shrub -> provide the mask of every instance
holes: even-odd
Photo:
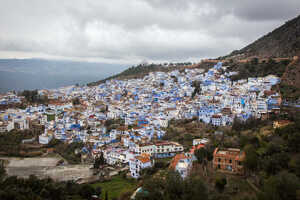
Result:
[[[215,181],[215,185],[216,189],[220,192],[223,192],[224,189],[226,184],[227,184],[227,182],[226,177],[221,176],[217,176]]]

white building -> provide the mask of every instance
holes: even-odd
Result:
[[[0,133],[12,131],[10,130],[14,129],[14,123],[10,121],[8,122],[2,122],[1,120],[0,125]]]
[[[39,143],[42,144],[47,144],[52,140],[53,136],[51,135],[43,134],[39,136]]]
[[[151,160],[149,155],[144,154],[140,156],[136,156],[132,159],[130,159],[129,163],[130,173],[133,178],[139,178],[141,170],[145,168],[152,167],[153,165],[152,161]]]
[[[124,152],[120,150],[113,150],[111,151],[105,153],[107,154],[104,154],[104,159],[105,157],[106,161],[109,165],[114,165],[118,163],[125,163],[127,162],[126,157],[126,156],[125,152]]]
[[[222,123],[222,119],[221,115],[214,115],[211,117],[211,121],[212,125],[216,126],[220,126]]]
[[[204,138],[202,139],[194,139],[193,142],[193,146],[196,146],[200,144],[206,144],[210,141],[208,139]]]
[[[172,160],[170,166],[170,168],[176,171],[180,174],[182,178],[186,178],[189,174],[192,168],[192,164],[193,160],[192,156],[189,155],[191,154],[177,154]]]

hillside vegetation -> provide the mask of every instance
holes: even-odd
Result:
[[[229,56],[235,56],[239,54],[244,54],[245,57],[253,56],[268,57],[291,57],[295,55],[300,53],[300,16],[299,16],[289,21],[288,21],[283,25],[257,40],[251,44],[245,47],[240,50],[233,51]]]
[[[278,62],[272,59],[267,60],[269,61],[264,62],[260,62],[255,58],[250,61],[251,62],[243,63],[231,63],[227,65],[231,66],[229,68],[230,71],[237,71],[240,73],[238,74],[233,76],[232,79],[233,80],[247,79],[249,77],[263,77],[268,75],[271,74],[275,75],[279,77],[282,77],[286,69],[286,68],[290,62],[289,60],[285,60]]]
[[[189,63],[191,62],[187,62],[185,63],[179,63],[171,64],[173,63],[167,64],[142,64],[135,66],[133,66],[116,75],[108,77],[108,78],[94,82],[88,84],[88,86],[93,86],[98,85],[105,82],[105,81],[113,79],[123,80],[132,79],[142,78],[147,75],[151,72],[158,72],[156,71],[166,72],[176,70],[181,70],[187,68],[201,68],[205,69],[209,67],[211,64],[209,63],[203,62],[195,64]]]
[[[281,94],[284,99],[296,101],[300,98],[300,62],[299,58],[300,54],[300,15],[276,29],[240,50],[237,50],[226,56],[218,58],[228,62],[231,70],[237,71],[240,73],[232,78],[235,80],[244,79],[251,77],[265,76],[269,74],[274,74],[281,78],[282,80],[278,88],[276,88]]]
[[[300,95],[300,60],[298,56],[295,60],[288,65],[282,77],[282,81],[280,85],[282,95],[290,99],[299,99]]]
[[[106,80],[115,79],[128,79],[141,78],[148,74],[150,72],[161,71],[165,71],[163,72],[169,71],[169,67],[165,67],[161,65],[157,65],[153,64],[149,65],[145,65],[139,64],[141,65],[133,66],[131,67],[118,74],[99,81],[93,82],[88,84],[88,86],[93,86],[98,85],[105,82]]]
[[[236,118],[233,125],[229,130],[222,127],[206,129],[199,121],[185,120],[173,122],[170,132],[168,129],[168,137],[172,137],[177,138],[182,137],[183,143],[192,145],[192,140],[194,136],[208,138],[210,142],[203,148],[196,150],[195,155],[198,160],[193,163],[193,167],[189,175],[186,179],[182,179],[178,172],[172,172],[167,169],[161,170],[154,174],[150,172],[155,172],[155,167],[151,170],[147,170],[143,176],[143,189],[148,192],[138,193],[136,200],[172,199],[185,200],[199,199],[206,200],[284,200],[294,200],[299,199],[300,179],[300,111],[295,109],[287,110],[286,108],[283,114],[270,116],[270,119],[262,120],[250,118],[246,121],[240,121]],[[246,172],[243,176],[238,176],[226,173],[219,172],[212,168],[213,163],[212,159],[213,151],[216,147],[221,148],[238,148],[243,150],[246,154],[243,164]],[[292,123],[284,127],[274,129],[271,123],[275,120],[288,120]],[[179,134],[174,131],[179,129],[184,130]],[[221,132],[221,134],[214,134],[217,132]]]

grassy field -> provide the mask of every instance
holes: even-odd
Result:
[[[137,181],[130,179],[126,179],[122,177],[119,175],[115,176],[113,176],[111,181],[104,182],[92,184],[93,187],[95,188],[100,186],[102,189],[102,196],[103,200],[105,197],[105,193],[107,190],[108,194],[108,199],[110,200],[114,198],[118,198],[122,193],[126,192],[130,192],[137,188]]]

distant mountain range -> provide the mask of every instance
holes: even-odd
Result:
[[[104,78],[118,73],[127,68],[127,67],[123,65],[102,63],[80,62],[56,60],[34,59],[0,59],[0,92],[6,92],[10,90],[38,89],[47,89],[56,88],[64,86],[78,84],[84,84]]]
[[[166,66],[161,64],[141,65],[129,68],[123,65],[101,63],[79,62],[36,59],[0,59],[0,92],[5,92],[9,90],[16,90],[50,88],[55,88],[75,84],[80,84],[97,85],[106,80],[114,78],[120,79],[137,78],[142,77],[150,72],[159,71],[167,71],[186,68],[195,67],[207,68],[210,63],[203,62],[196,65],[182,63]],[[244,59],[256,57],[261,58],[271,58],[286,57],[291,58],[295,56],[300,56],[300,15],[283,25],[240,50],[236,50],[227,56],[219,57],[220,60],[240,59]],[[296,93],[300,95],[300,62],[298,58],[287,66],[283,78],[283,83],[285,88],[289,87],[293,87],[292,93]],[[241,69],[248,66],[238,63],[236,65]],[[259,65],[254,67],[260,67]],[[267,71],[266,69],[261,69]]]

